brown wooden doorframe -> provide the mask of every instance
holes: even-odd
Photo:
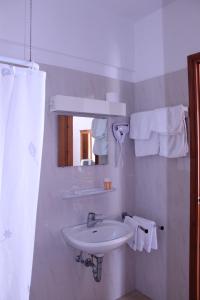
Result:
[[[92,159],[92,136],[91,129],[83,129],[85,130],[80,130],[80,160],[85,159]]]
[[[58,167],[74,166],[73,165],[73,116],[58,115]]]
[[[192,55],[188,56],[188,68],[189,90],[189,106],[190,128],[190,300],[200,300],[200,265],[199,261],[200,255],[200,226],[200,182],[200,52]]]

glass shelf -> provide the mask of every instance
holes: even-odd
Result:
[[[91,188],[87,189],[83,189],[67,191],[62,194],[62,198],[65,199],[71,198],[75,198],[89,196],[101,194],[108,193],[112,192],[116,190],[115,188],[109,189],[111,190],[106,190],[103,188]]]

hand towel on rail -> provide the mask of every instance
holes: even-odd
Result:
[[[142,230],[137,230],[139,231],[138,238],[141,238],[141,241],[138,240],[138,244],[143,243],[140,245],[140,249],[144,249],[149,253],[150,253],[152,249],[156,250],[158,249],[157,238],[157,231],[156,224],[155,222],[141,217],[135,216],[133,216],[133,220],[141,226],[146,229],[148,229],[148,233],[145,234]]]
[[[132,218],[128,216],[126,216],[124,220],[124,224],[125,223],[131,227],[133,232],[133,237],[127,242],[130,248],[136,251],[137,249],[137,242],[138,226],[139,224]]]
[[[130,226],[132,228],[133,232],[133,237],[128,241],[128,245],[134,250],[142,251],[145,249],[149,254],[153,248],[154,250],[158,249],[157,240],[157,231],[155,222],[136,216],[132,217],[126,216],[124,222]],[[148,233],[146,233],[138,226],[142,226],[144,229],[148,229]]]

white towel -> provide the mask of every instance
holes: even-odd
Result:
[[[135,250],[136,252],[137,248],[137,242],[138,226],[138,222],[137,222],[132,218],[128,216],[126,216],[124,222],[125,223],[131,227],[133,232],[133,237],[127,242],[131,249]]]
[[[162,156],[169,158],[175,158],[182,157],[186,156],[188,152],[188,148],[187,135],[186,125],[185,124],[185,129],[182,130],[184,131],[175,135],[163,136],[165,135],[160,135],[160,148],[159,155]]]
[[[157,234],[156,223],[153,221],[143,218],[136,216],[135,217],[134,215],[133,220],[141,226],[146,229],[148,229],[148,233],[144,233],[141,229],[138,230],[139,234],[138,233],[138,238],[137,245],[138,243],[138,248],[143,250],[144,249],[149,253],[150,253],[152,249],[156,250],[158,249],[157,238]]]
[[[135,153],[136,157],[140,157],[144,156],[155,155],[159,153],[159,140],[158,136],[152,129],[156,126],[152,123],[154,122],[154,117],[155,111],[147,111],[143,112],[135,113],[131,114],[130,123],[130,135],[129,133],[130,138],[135,140]]]
[[[177,135],[167,135],[169,136],[164,135],[160,135],[160,139],[159,140],[160,144],[160,148],[159,155],[162,156],[169,158],[174,158],[183,157],[187,155],[189,147],[188,148],[187,133],[187,129],[186,125],[185,116],[184,115],[183,126],[182,130],[181,132],[176,134]]]
[[[132,228],[133,232],[133,236],[128,242],[128,246],[135,251],[137,250],[141,252],[145,249],[149,254],[153,248],[154,250],[158,249],[157,240],[157,234],[156,225],[154,221],[151,221],[140,217],[134,216],[133,218],[126,216],[124,222],[130,226]],[[138,227],[141,226],[145,229],[148,229],[148,233],[146,233]]]
[[[91,129],[92,131],[92,135],[94,139],[93,152],[96,155],[107,155],[108,153],[108,147],[107,128],[107,119],[93,119],[92,121],[92,125]]]
[[[95,117],[92,121],[92,125],[91,127],[92,133],[92,137],[94,137],[96,139],[100,139],[104,137],[107,133],[107,119],[97,119]]]
[[[108,140],[106,135],[105,137],[100,139],[96,139],[94,140],[93,149],[93,153],[96,155],[107,155],[108,153]]]
[[[154,155],[159,154],[159,136],[157,133],[153,132],[152,132],[149,139],[142,140],[140,139],[136,139],[135,142],[135,155],[136,157],[140,157]]]
[[[177,105],[179,106],[168,107],[157,109],[152,111],[137,113],[131,115],[130,126],[130,138],[135,139],[135,156],[141,156],[154,155],[158,154],[165,157],[171,158],[182,157],[187,155],[188,151],[187,132],[185,120],[185,109],[183,105]]]
[[[153,126],[151,126],[151,127],[153,131],[163,135],[175,135],[183,132],[184,128],[185,113],[184,106],[182,105],[176,105],[178,106],[165,107],[157,109],[155,109],[152,115],[153,119]]]
[[[140,139],[144,140],[149,139],[152,131],[155,126],[153,124],[154,120],[153,113],[154,115],[154,111],[144,111],[146,112],[132,113],[130,119],[130,133],[129,135],[131,139]]]

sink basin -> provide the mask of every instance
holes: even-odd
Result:
[[[109,220],[105,220],[102,222],[97,224],[93,227],[87,228],[87,224],[79,225],[71,227],[66,227],[62,229],[62,234],[66,243],[77,249],[84,251],[90,254],[103,254],[119,247],[125,243],[131,238],[133,234],[131,229],[128,225],[118,221]]]

